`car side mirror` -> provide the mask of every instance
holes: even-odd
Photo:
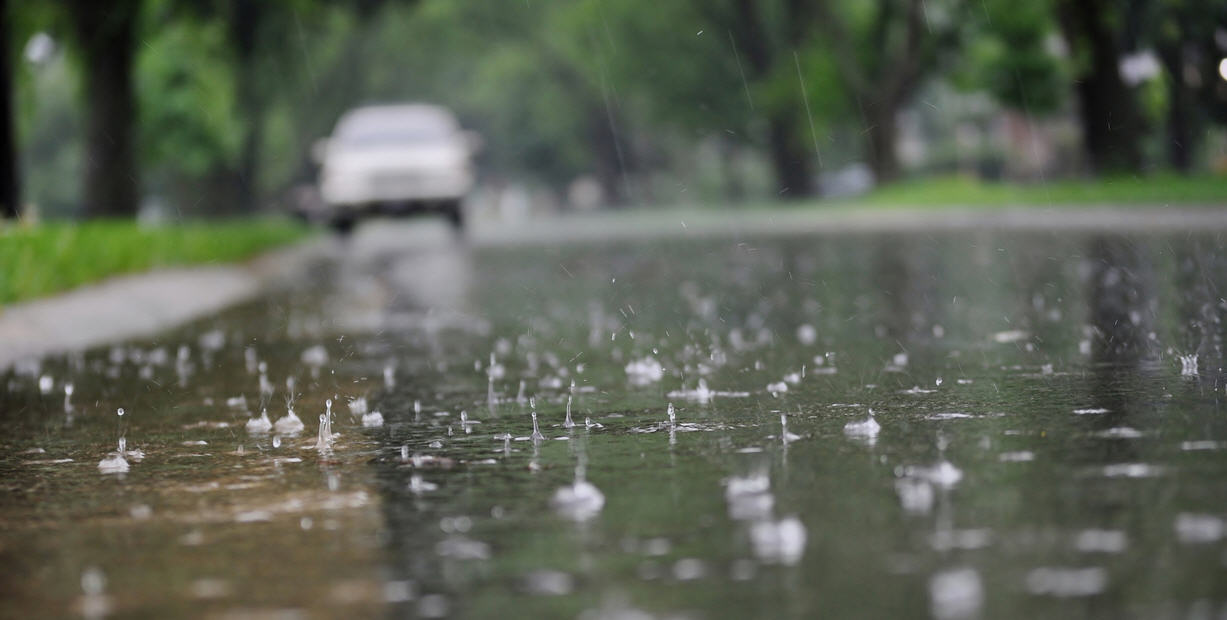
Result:
[[[320,138],[313,142],[310,151],[312,161],[317,165],[322,165],[326,158],[329,145],[329,138]]]
[[[466,130],[461,133],[468,149],[471,154],[480,152],[484,149],[485,143],[484,138],[478,132],[470,130]]]

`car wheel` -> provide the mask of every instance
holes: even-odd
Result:
[[[461,202],[457,201],[449,202],[444,212],[454,231],[458,233],[463,231],[464,227],[464,215]]]
[[[333,216],[330,225],[335,233],[341,236],[347,236],[351,234],[356,224],[356,220],[353,216],[343,215]]]

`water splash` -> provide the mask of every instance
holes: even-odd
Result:
[[[1046,595],[1061,598],[1091,596],[1098,594],[1106,588],[1108,580],[1107,571],[1100,567],[1039,567],[1027,574],[1026,587],[1031,594]]]
[[[724,481],[725,485],[725,497],[728,507],[729,517],[735,520],[754,521],[771,518],[775,500],[774,496],[770,491],[770,480],[765,472],[760,471],[746,476],[733,476]]]
[[[326,399],[326,412],[319,416],[320,421],[317,442],[315,448],[321,452],[330,451],[335,438],[332,432],[331,424],[332,412],[332,399]]]
[[[930,608],[934,617],[943,620],[969,619],[978,617],[984,598],[983,587],[978,572],[971,568],[960,568],[943,571],[933,575],[929,582]]]
[[[411,492],[418,495],[438,489],[438,484],[426,481],[419,474],[415,474],[410,477],[410,481],[407,488]]]
[[[791,566],[798,564],[804,554],[807,538],[807,530],[796,516],[777,520],[766,519],[757,521],[750,526],[750,539],[756,556],[763,562]]]
[[[259,381],[259,390],[262,406],[270,400],[274,392],[274,388],[267,376],[267,363],[263,361],[258,363]]]
[[[538,416],[535,407],[535,398],[530,399],[530,407],[532,408],[531,415],[533,430],[530,439],[536,443],[545,439],[544,435],[540,432],[538,424]]]
[[[471,420],[468,418],[467,411],[462,410],[460,414],[460,424],[466,434],[471,434],[473,425],[479,424],[482,422],[475,420]]]
[[[851,438],[863,439],[871,442],[875,441],[881,429],[880,425],[875,419],[873,410],[870,408],[868,416],[865,420],[850,422],[845,425],[843,431],[845,435]]]
[[[664,374],[663,366],[655,359],[649,356],[646,356],[640,359],[633,360],[626,365],[624,369],[631,384],[637,386],[645,386],[660,381]]]
[[[98,567],[89,567],[82,573],[80,581],[83,595],[80,601],[80,612],[86,618],[104,618],[112,612],[112,602],[110,597],[105,594],[106,584],[105,574]]]
[[[495,355],[495,353],[491,352],[489,358],[489,363],[487,367],[487,375],[490,381],[492,381],[503,378],[505,375],[505,367],[497,362]]]
[[[710,403],[714,397],[735,397],[740,398],[749,396],[749,392],[725,391],[710,390],[704,378],[699,378],[697,387],[693,390],[682,389],[669,392],[666,396],[670,398],[679,398],[702,403]]]
[[[783,443],[787,444],[798,440],[802,438],[802,436],[791,433],[788,430],[786,413],[780,412],[781,434],[780,436]]]
[[[121,452],[113,452],[99,462],[98,467],[99,471],[104,474],[121,473],[126,473],[130,471],[130,465]]]
[[[563,423],[564,428],[570,429],[576,426],[572,419],[572,402],[575,390],[575,383],[573,379],[570,384],[570,392],[567,399],[565,419]]]
[[[274,427],[268,416],[267,409],[262,409],[261,414],[258,418],[254,417],[249,419],[246,423],[245,427],[248,433],[259,434],[267,433]]]
[[[122,428],[122,419],[126,411],[122,408],[118,408],[117,411],[120,427],[117,449],[99,462],[97,467],[102,474],[121,473],[126,473],[130,471],[130,466],[126,458],[126,439],[124,436]]]
[[[244,351],[245,366],[248,373],[256,373],[258,362],[257,353],[254,347],[247,347]]]
[[[1178,356],[1181,367],[1181,376],[1198,376],[1199,372],[1198,367],[1198,354],[1194,353],[1195,354],[1181,355]]]
[[[293,375],[286,379],[287,394],[286,399],[286,414],[277,420],[274,425],[275,432],[285,435],[295,435],[302,432],[305,428],[305,426],[301,419],[297,416],[293,408],[294,392],[295,381]]]
[[[603,493],[594,485],[585,480],[585,465],[583,457],[575,469],[575,481],[571,484],[557,489],[550,501],[551,507],[562,516],[574,521],[585,521],[594,517],[602,510],[605,500]]]

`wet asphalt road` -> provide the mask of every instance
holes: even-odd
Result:
[[[1044,227],[798,230],[648,226],[641,235],[544,229],[529,234],[483,232],[464,244],[431,222],[372,226],[328,250],[306,273],[241,306],[150,339],[20,365],[4,376],[3,502],[0,509],[2,615],[50,614],[252,617],[361,615],[615,617],[1182,617],[1221,610],[1225,599],[1227,424],[1222,415],[1224,243],[1218,230],[1058,230]],[[262,408],[276,422],[290,407],[305,424],[300,433],[258,428]],[[123,435],[128,473],[100,472]],[[317,431],[328,400],[333,400],[332,437]]]

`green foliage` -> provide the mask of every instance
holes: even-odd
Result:
[[[973,28],[977,30],[969,43],[962,74],[957,76],[964,89],[985,89],[1007,106],[1037,114],[1053,113],[1062,104],[1069,79],[1068,70],[1052,48],[1058,36],[1050,0],[1037,0],[1033,2],[1017,2],[1009,0],[983,0],[981,14],[975,16]]]
[[[960,176],[911,180],[880,188],[861,198],[853,200],[850,204],[879,207],[986,207],[1090,204],[1107,205],[1136,204],[1147,205],[1196,204],[1210,207],[1227,203],[1227,176],[1188,176],[1160,174],[1143,178],[1132,176],[1077,180],[1064,180],[1040,184],[991,183]]]
[[[136,68],[142,176],[147,188],[182,211],[219,212],[247,162],[243,153],[255,153],[258,193],[267,198],[313,178],[308,151],[346,109],[369,102],[424,100],[449,106],[486,139],[480,169],[492,179],[511,179],[561,188],[580,175],[625,167],[611,158],[610,135],[616,134],[620,158],[642,187],[716,187],[738,167],[758,170],[768,162],[768,125],[783,127],[808,156],[813,121],[826,165],[870,159],[869,131],[913,105],[926,83],[952,82],[965,92],[989,92],[997,103],[1038,115],[1067,112],[1077,51],[1062,53],[1055,12],[1058,0],[827,0],[816,2],[765,0],[748,3],[766,67],[756,67],[740,37],[746,24],[735,0],[416,0],[258,0],[254,53],[241,63],[235,17],[244,5],[235,0],[144,0]],[[19,121],[27,196],[49,214],[71,215],[79,202],[82,138],[79,64],[61,2],[32,0],[13,4]],[[1157,18],[1138,25],[1141,44],[1209,37],[1216,10],[1182,0],[1156,0],[1151,10]],[[49,32],[68,51],[40,68],[20,60],[20,45],[40,30]],[[1156,129],[1168,102],[1158,80],[1136,91]],[[742,178],[726,184],[730,196],[748,186]],[[754,188],[773,194],[768,179]],[[983,115],[997,115],[1001,109],[992,103]],[[924,21],[908,18],[919,5]],[[250,135],[257,149],[244,148]]]
[[[231,262],[248,258],[264,250],[301,239],[309,232],[305,227],[282,220],[267,219],[211,222],[194,222],[170,226],[145,226],[129,221],[92,221],[78,224],[55,222],[32,226],[0,226],[0,305],[47,295],[117,275],[170,266]]]
[[[223,24],[219,22],[196,23],[185,20],[176,20],[151,28],[137,61],[136,71],[140,118],[141,154],[147,170],[175,175],[202,177],[227,164],[236,156],[243,128],[235,114],[234,105],[235,90],[232,70],[228,62]]]

